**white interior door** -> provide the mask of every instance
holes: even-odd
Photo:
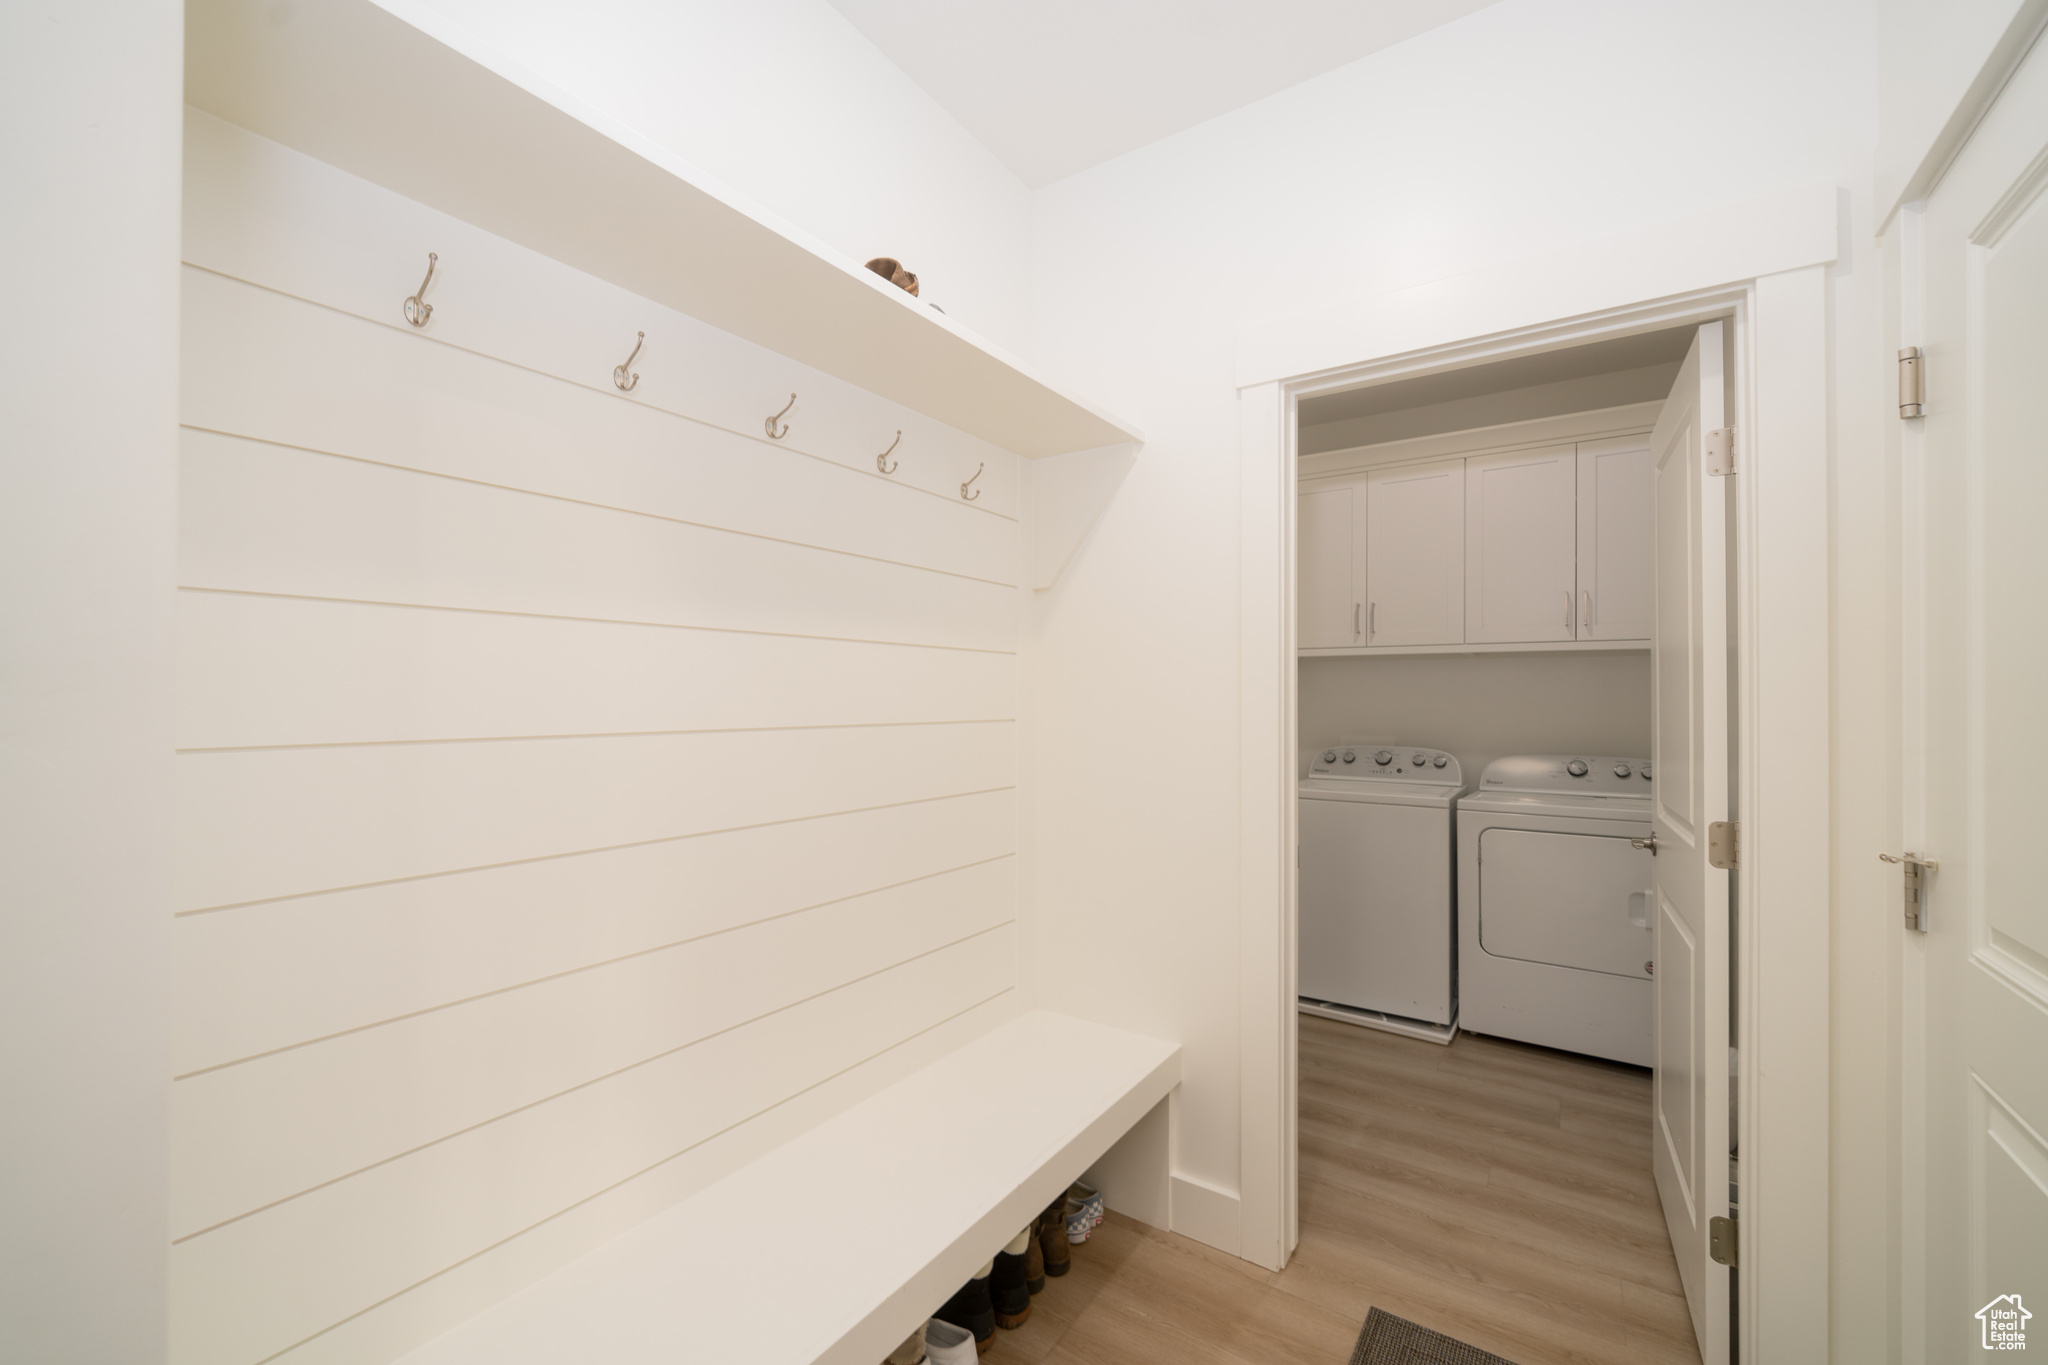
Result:
[[[1360,641],[1360,624],[1353,583],[1353,489],[1344,486],[1300,494],[1298,501],[1297,528],[1298,560],[1298,647],[1309,648],[1350,646]]]
[[[1578,610],[1575,598],[1575,513],[1577,469],[1575,447],[1569,445],[1467,459],[1466,463],[1466,641],[1474,643],[1564,641],[1573,639]]]
[[[1977,1359],[1998,1329],[2021,1329],[2035,1352],[2048,1345],[2048,895],[2043,895],[2041,854],[2048,822],[2047,634],[2041,601],[2048,588],[2048,167],[2048,51],[2037,48],[2006,87],[1922,210],[1916,252],[1910,222],[1904,244],[1921,271],[1921,325],[1913,329],[1909,261],[1905,341],[1926,351],[1926,417],[1902,439],[1904,566],[1901,702],[1905,725],[1901,851],[1932,859],[1916,926],[1906,923],[1908,885],[1897,891],[1904,950],[1903,1212],[1908,1361]]]
[[[1579,443],[1577,450],[1577,581],[1580,607],[1576,637],[1581,640],[1643,640],[1651,637],[1654,531],[1652,458],[1649,443],[1638,436]]]
[[[1709,1254],[1713,1220],[1727,1217],[1729,1192],[1728,1069],[1729,876],[1708,858],[1711,827],[1729,818],[1725,483],[1707,472],[1704,434],[1724,425],[1723,323],[1701,325],[1653,431],[1655,534],[1653,677],[1654,982],[1653,1164],[1655,1176],[1704,1364],[1726,1365],[1730,1338],[1730,1271]]]
[[[1375,471],[1363,482],[1364,644],[1386,646],[1462,643],[1464,628],[1464,460]]]

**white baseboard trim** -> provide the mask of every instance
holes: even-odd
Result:
[[[1239,1193],[1226,1191],[1191,1177],[1176,1174],[1171,1177],[1171,1230],[1235,1256],[1240,1255],[1242,1222],[1241,1199]]]

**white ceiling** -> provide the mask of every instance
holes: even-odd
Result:
[[[1028,3],[964,3],[960,0],[829,0],[844,16],[1033,189],[1067,176],[1483,8],[1493,0],[1032,0]]]

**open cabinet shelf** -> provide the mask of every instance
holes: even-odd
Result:
[[[208,113],[1032,459],[1143,440],[1136,428],[1056,386],[942,314],[739,196],[649,139],[522,69],[431,10],[405,0],[326,0],[286,7],[259,0],[195,0],[187,6],[186,101]]]

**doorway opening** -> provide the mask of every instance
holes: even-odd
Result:
[[[1295,1275],[1347,1285],[1374,1305],[1508,1358],[1729,1361],[1734,1355],[1739,995],[1733,857],[1739,748],[1737,590],[1743,508],[1726,473],[1746,398],[1742,299],[1459,362],[1330,377],[1293,388],[1293,682],[1295,898]]]

